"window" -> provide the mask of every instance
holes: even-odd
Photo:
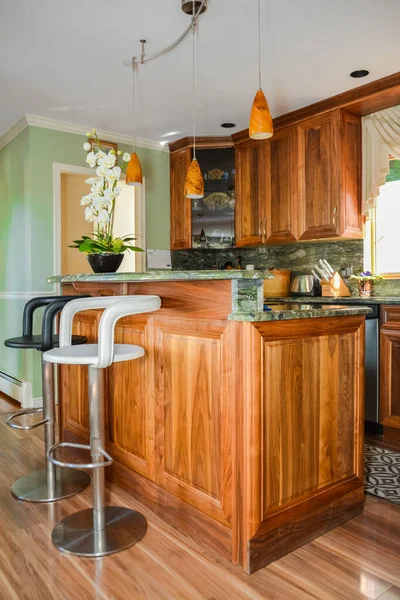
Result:
[[[385,184],[380,189],[380,194],[376,201],[376,206],[367,220],[365,227],[365,240],[364,244],[365,268],[380,274],[391,276],[400,275],[400,160],[392,159],[390,163],[390,171]]]

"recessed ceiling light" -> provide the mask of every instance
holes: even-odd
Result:
[[[235,124],[231,122],[225,122],[221,124],[221,127],[224,128],[232,128],[236,127],[236,124]]]
[[[353,78],[361,78],[365,77],[369,75],[369,71],[364,69],[359,69],[361,70],[356,70],[350,73],[350,76]]]

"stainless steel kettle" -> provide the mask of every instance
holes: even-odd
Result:
[[[321,295],[321,291],[319,283],[317,279],[314,275],[308,274],[303,275],[298,275],[294,277],[291,283],[290,290],[291,295],[298,296],[316,296]]]

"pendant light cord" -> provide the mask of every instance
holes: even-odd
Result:
[[[195,2],[196,1],[192,0],[192,75],[193,79],[192,84],[192,93],[193,97],[192,100],[193,110],[192,114],[193,128],[193,159],[196,160],[196,125],[195,121],[196,101],[195,76],[195,34],[196,30],[195,9]]]
[[[259,64],[259,87],[260,91],[262,89],[261,82],[261,5],[260,7],[261,0],[258,0],[258,44]]]
[[[133,152],[137,152],[135,147],[136,143],[135,136],[135,60],[133,57],[132,62],[132,112],[133,134]]]

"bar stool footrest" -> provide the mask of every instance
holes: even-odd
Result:
[[[38,408],[24,409],[9,416],[6,421],[7,425],[12,428],[20,430],[24,430],[28,431],[36,428],[47,423],[48,419],[46,418],[38,422],[31,425],[23,426],[13,422],[16,419],[20,417],[25,415],[36,414],[43,411],[43,407]]]
[[[101,450],[101,454],[106,459],[102,462],[88,463],[71,463],[59,460],[54,455],[55,451],[59,448],[68,448],[81,449],[90,451],[91,446],[86,444],[80,444],[69,442],[59,442],[50,448],[47,453],[47,457],[49,461],[55,465],[63,468],[82,469],[91,469],[102,468],[110,465],[113,463],[113,459],[105,450]]]

